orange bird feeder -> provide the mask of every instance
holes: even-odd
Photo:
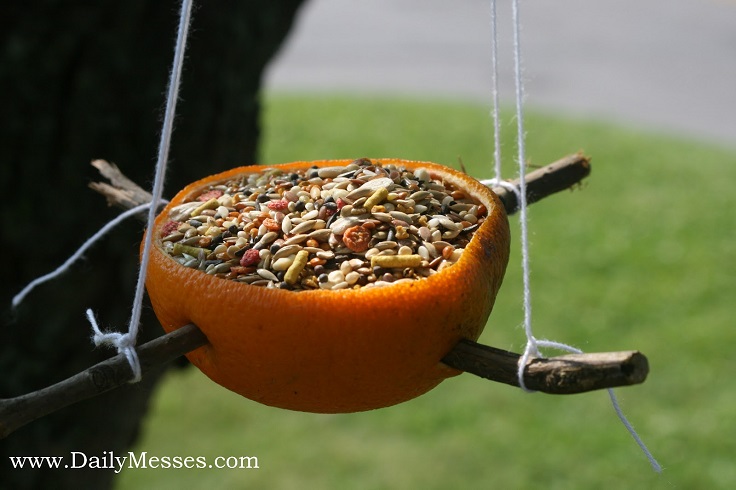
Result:
[[[492,191],[466,174],[433,163],[388,159],[362,161],[362,166],[375,170],[388,186],[365,184],[372,180],[354,179],[343,191],[367,185],[370,191],[358,205],[390,202],[393,187],[402,187],[385,175],[398,167],[430,178],[479,208],[478,222],[455,225],[470,228],[457,261],[427,275],[378,287],[351,286],[336,290],[321,288],[308,278],[304,289],[267,287],[232,280],[184,265],[172,256],[166,235],[173,231],[172,216],[184,209],[197,212],[217,206],[220,214],[207,213],[221,230],[242,215],[255,216],[256,231],[231,228],[229,243],[237,242],[238,232],[250,240],[244,253],[226,256],[237,272],[248,268],[247,249],[258,250],[265,233],[275,230],[280,244],[299,242],[308,277],[329,256],[328,241],[345,248],[348,232],[338,235],[324,231],[310,235],[323,241],[305,242],[282,230],[299,231],[283,225],[284,214],[270,209],[270,202],[287,203],[290,184],[282,182],[252,210],[236,210],[237,205],[212,201],[226,182],[245,181],[266,170],[286,176],[307,172],[298,189],[305,193],[311,187],[309,175],[332,175],[332,169],[357,165],[347,159],[237,168],[196,181],[177,194],[157,218],[146,286],[156,315],[167,333],[194,322],[206,336],[209,343],[187,354],[188,359],[213,381],[247,398],[268,405],[295,410],[326,413],[353,412],[386,407],[417,397],[459,372],[440,361],[461,339],[477,340],[485,326],[504,275],[509,255],[509,227],[504,207]],[[379,204],[347,224],[396,230],[401,226],[414,242],[421,243],[416,227],[433,216],[413,212],[414,224],[395,219],[401,214],[382,212],[387,207]],[[350,255],[368,264],[365,247],[352,245],[361,250]],[[315,208],[325,205],[325,200],[313,191]],[[329,184],[333,177],[316,177],[310,180]],[[349,195],[330,208],[350,201]],[[261,272],[268,282],[270,272]]]

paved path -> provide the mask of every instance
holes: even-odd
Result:
[[[650,127],[736,147],[736,0],[559,0],[555,1],[531,0],[521,1],[522,41],[528,106],[549,109],[575,115],[603,117],[636,127]],[[303,9],[293,34],[266,76],[267,87],[276,89],[413,94],[432,96],[472,98],[488,105],[491,97],[489,0],[309,0]],[[507,101],[512,101],[511,15],[508,0],[499,0],[501,67],[501,89]]]

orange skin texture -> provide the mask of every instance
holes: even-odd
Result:
[[[362,411],[394,405],[426,393],[447,378],[461,373],[440,362],[461,338],[476,340],[483,330],[503,278],[509,255],[509,227],[504,208],[494,193],[473,178],[437,164],[380,158],[380,163],[402,165],[411,169],[426,168],[433,177],[440,176],[481,201],[488,210],[488,217],[478,229],[457,263],[426,279],[384,287],[364,289],[294,291],[264,288],[208,275],[198,270],[183,267],[161,250],[158,230],[167,222],[170,209],[197,196],[205,186],[242,174],[261,171],[264,166],[240,167],[194,182],[177,194],[156,220],[146,285],[155,313],[167,333],[191,322],[205,333],[210,343],[187,354],[188,359],[215,382],[250,399],[271,406],[308,412],[339,413]],[[288,171],[316,166],[347,165],[352,160],[332,160],[268,166]]]

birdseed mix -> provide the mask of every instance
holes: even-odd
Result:
[[[449,183],[432,178],[426,169],[412,170],[374,160],[360,159],[343,166],[312,168],[290,172],[270,167],[207,188],[193,200],[175,207],[160,232],[163,249],[183,266],[201,270],[208,274],[257,286],[295,290],[364,288],[385,286],[428,277],[457,262],[474,232],[488,214],[485,206]]]

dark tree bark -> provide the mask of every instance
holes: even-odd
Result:
[[[79,330],[87,306],[94,309],[103,325],[120,330],[126,329],[137,270],[137,247],[143,231],[134,221],[114,232],[65,277],[35,290],[15,314],[10,311],[10,298],[28,282],[58,265],[117,211],[103,211],[101,198],[86,188],[97,172],[88,163],[96,157],[118,162],[135,182],[151,182],[168,74],[172,62],[178,2],[150,0],[77,2],[4,0],[0,6],[0,186],[3,203],[0,209],[3,251],[1,301],[3,316],[0,332],[0,397],[16,396],[61,380],[115,353],[107,349],[93,349],[89,331]],[[258,136],[259,89],[262,70],[284,39],[302,0],[274,0],[266,2],[232,0],[195,4],[166,187],[170,195],[192,180],[228,167],[255,162]],[[109,470],[12,470],[7,456],[69,456],[72,450],[99,456],[105,451],[126,452],[134,441],[158,376],[149,376],[142,382],[71,407],[25,427],[0,442],[0,488],[107,488],[115,475]],[[144,320],[140,343],[161,333],[150,315]]]

